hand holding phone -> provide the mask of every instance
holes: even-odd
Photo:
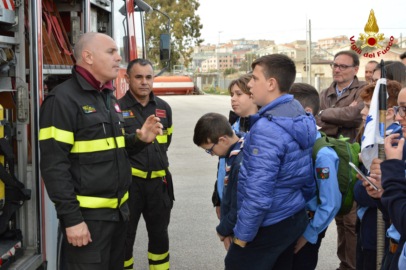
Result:
[[[362,172],[356,165],[351,162],[349,162],[349,164],[362,178],[363,179],[369,183],[376,191],[379,191],[379,188],[365,176]]]

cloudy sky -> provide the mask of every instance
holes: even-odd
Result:
[[[403,39],[406,40],[406,0],[377,1],[373,0],[364,1],[352,0],[327,1],[315,0],[302,1],[296,0],[199,0],[200,6],[197,12],[201,19],[203,26],[201,33],[205,44],[214,44],[227,42],[231,39],[243,38],[248,39],[268,39],[280,43],[290,42],[299,39],[306,40],[306,30],[309,18],[311,22],[311,30],[312,42],[324,38],[341,35],[354,36],[357,40],[360,33],[364,33],[364,27],[373,8],[379,29],[379,33],[383,33],[385,37],[393,36],[398,39],[402,33]]]

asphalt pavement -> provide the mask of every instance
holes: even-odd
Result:
[[[223,244],[218,238],[215,230],[218,220],[211,202],[211,198],[216,177],[217,163],[217,158],[209,155],[193,143],[193,133],[196,122],[202,115],[208,112],[218,112],[227,116],[230,108],[230,96],[208,95],[200,95],[196,96],[160,96],[169,103],[172,109],[174,130],[171,145],[168,152],[171,172],[173,176],[175,193],[175,202],[173,207],[169,229],[170,247],[170,260],[171,270],[219,270],[224,269],[224,258],[226,254]],[[336,229],[334,220],[328,230],[320,248],[318,270],[335,270],[338,266],[338,260],[336,256]],[[136,242],[134,246],[135,270],[148,270],[147,248],[148,240],[144,220],[141,219],[138,228]]]

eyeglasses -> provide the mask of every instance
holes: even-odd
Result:
[[[213,150],[215,146],[217,143],[214,143],[212,147],[209,149],[205,149],[205,152],[211,155],[213,154]]]
[[[394,106],[393,108],[395,112],[395,115],[399,113],[399,115],[403,118],[405,118],[406,114],[406,107],[404,106]]]
[[[330,65],[333,70],[337,68],[339,68],[340,72],[341,71],[348,69],[350,67],[356,67],[353,65],[340,65],[333,63],[330,64]]]

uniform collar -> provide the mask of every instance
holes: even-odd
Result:
[[[80,75],[94,88],[99,91],[106,89],[113,91],[114,91],[112,81],[106,82],[105,84],[101,84],[88,70],[80,66],[76,65],[75,64],[74,68],[76,72]]]
[[[131,105],[130,106],[138,104],[141,105],[132,94],[130,90],[128,89],[126,93],[126,94],[131,102]],[[148,104],[151,103],[157,104],[156,103],[156,97],[153,93],[152,90],[149,95],[149,99]]]

